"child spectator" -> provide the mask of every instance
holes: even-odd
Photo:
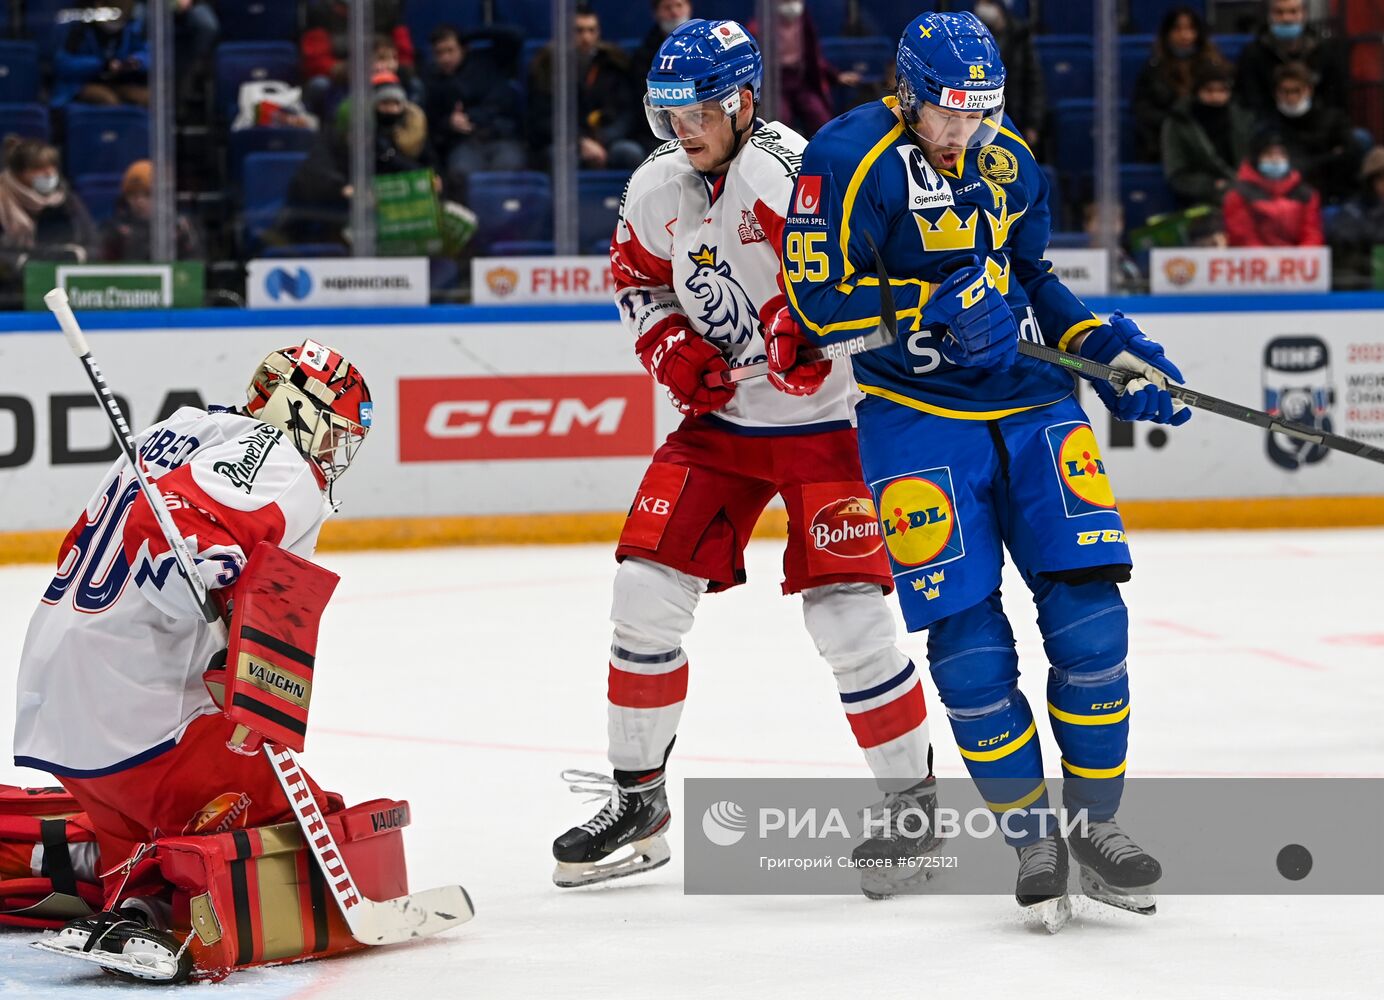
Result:
[[[424,98],[424,89],[421,80],[411,67],[401,65],[397,44],[391,36],[385,34],[377,33],[374,39],[372,74],[387,73],[395,75],[399,80],[410,102],[421,105]]]
[[[1235,167],[1248,153],[1254,129],[1253,117],[1231,101],[1232,89],[1229,71],[1218,64],[1206,63],[1198,70],[1191,98],[1176,105],[1163,124],[1161,139],[1162,159],[1165,177],[1184,205],[1217,204],[1236,177]]]
[[[40,140],[7,136],[4,143],[4,171],[0,175],[0,285],[11,291],[21,288],[23,266],[29,260],[57,260],[82,263],[89,258],[97,243],[96,228],[86,207],[64,182],[59,171],[59,155],[56,148]]]
[[[1141,159],[1152,162],[1160,160],[1162,124],[1178,103],[1191,100],[1198,73],[1207,66],[1228,68],[1226,61],[1208,35],[1205,23],[1195,9],[1186,5],[1170,8],[1164,15],[1149,58],[1141,70],[1135,82],[1132,101],[1137,150]]]
[[[1384,147],[1376,146],[1364,157],[1355,194],[1341,206],[1328,226],[1328,241],[1333,248],[1333,270],[1341,285],[1348,287],[1367,287],[1372,270],[1372,255],[1376,246],[1384,245]]]
[[[1289,62],[1274,70],[1275,90],[1275,108],[1265,119],[1283,138],[1295,163],[1301,170],[1306,180],[1316,188],[1327,202],[1335,202],[1347,196],[1354,190],[1361,152],[1356,143],[1349,119],[1343,110],[1316,101],[1312,71],[1302,62]]]
[[[1230,246],[1318,246],[1323,244],[1320,196],[1291,164],[1288,149],[1281,135],[1271,130],[1262,133],[1256,138],[1251,155],[1241,163],[1236,181],[1224,197],[1223,210],[1227,237]]]
[[[132,0],[95,0],[85,6],[103,16],[99,19],[71,21],[55,56],[55,83],[51,103],[56,109],[74,101],[103,105],[129,104],[144,107],[148,105],[148,59],[145,21],[131,15]]]
[[[499,28],[469,34],[464,38],[454,26],[442,25],[431,34],[432,66],[426,76],[426,111],[429,131],[439,166],[444,172],[449,192],[461,201],[466,201],[466,179],[472,172],[486,170],[518,171],[524,169],[526,156],[522,140],[523,116],[522,101],[513,73],[523,38],[516,30]],[[470,43],[484,36],[491,46],[479,50]]]
[[[121,192],[112,218],[104,227],[102,235],[103,259],[110,261],[145,262],[152,260],[152,240],[151,233],[153,166],[150,160],[139,160],[129,166],[122,179]],[[201,258],[201,243],[193,224],[179,213],[176,223],[176,257],[181,260],[194,260]]]
[[[1318,100],[1325,105],[1345,111],[1348,91],[1348,59],[1341,45],[1326,37],[1317,26],[1307,23],[1305,0],[1266,0],[1267,23],[1242,51],[1238,62],[1236,78],[1236,97],[1238,102],[1255,113],[1268,116],[1274,108],[1276,87],[1275,70],[1289,62],[1304,62],[1314,76]]]

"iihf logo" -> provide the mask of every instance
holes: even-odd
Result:
[[[702,819],[702,830],[707,839],[717,846],[728,847],[737,843],[745,836],[747,825],[746,813],[740,805],[728,800],[723,800],[715,803],[706,810]]]

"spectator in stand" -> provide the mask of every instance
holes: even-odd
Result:
[[[148,105],[148,55],[144,19],[132,15],[132,0],[89,0],[85,6],[101,19],[70,21],[55,57],[55,83],[51,103],[57,109],[73,101],[103,105],[129,104],[144,107]]]
[[[108,261],[145,262],[152,260],[152,240],[151,233],[153,166],[150,160],[139,160],[129,166],[122,179],[121,191],[113,216],[102,230],[102,258]],[[201,242],[191,221],[179,213],[176,223],[176,255],[179,260],[194,260],[201,258]]]
[[[601,40],[599,18],[588,3],[577,3],[573,24],[578,71],[579,160],[583,167],[593,169],[634,169],[646,157],[641,137],[647,128],[634,84],[630,59],[619,47]],[[553,87],[553,46],[551,42],[536,54],[529,72],[531,145],[542,164],[551,163]]]
[[[349,4],[344,0],[307,0],[306,28],[300,40],[304,99],[310,111],[325,119],[345,95],[348,88],[349,26]],[[408,30],[401,22],[401,0],[373,0],[374,30],[393,39],[401,65],[412,68],[414,64],[414,49]],[[289,0],[269,0],[277,3]]]
[[[646,78],[654,57],[665,39],[679,26],[694,16],[692,3],[688,0],[653,0],[650,5],[653,23],[633,56],[632,69],[634,77],[641,82]],[[642,86],[638,94],[642,102]]]
[[[185,111],[193,106],[195,81],[209,77],[212,55],[220,35],[220,22],[210,0],[168,0],[173,9],[175,67],[175,93],[179,101],[179,122],[189,116]],[[147,23],[147,2],[137,2],[133,8],[134,19]]]
[[[462,202],[466,201],[466,179],[471,172],[486,170],[515,171],[525,169],[526,155],[522,139],[523,111],[519,89],[512,75],[523,40],[519,31],[498,28],[468,34],[465,40],[454,26],[441,25],[431,33],[432,66],[425,78],[425,106],[430,136],[450,194]],[[490,47],[478,50],[469,44],[482,37],[490,39]]]
[[[59,153],[54,147],[43,141],[10,135],[5,138],[3,149],[4,170],[0,175],[0,286],[12,292],[21,287],[23,267],[28,260],[54,260],[83,263],[92,255],[97,243],[96,227],[85,205],[63,180],[59,170]]]
[[[1281,134],[1297,167],[1328,203],[1335,203],[1354,192],[1361,155],[1348,116],[1338,108],[1324,105],[1316,100],[1312,71],[1304,63],[1288,62],[1275,69],[1274,109],[1265,121]]]
[[[291,181],[279,230],[288,243],[347,243],[344,231],[350,217],[350,202],[355,193],[350,181],[350,104],[343,101],[332,123],[323,127],[312,150]],[[423,110],[409,103],[396,75],[378,73],[372,81],[375,118],[375,174],[407,172],[431,167],[433,162]]]
[[[1231,101],[1232,87],[1229,71],[1221,65],[1207,63],[1197,71],[1192,97],[1177,104],[1163,123],[1161,138],[1162,163],[1165,176],[1182,203],[1186,205],[1208,204],[1217,205],[1236,177],[1236,167],[1248,153],[1254,132],[1254,121],[1249,113]]]
[[[1132,102],[1138,156],[1144,161],[1157,162],[1161,154],[1161,137],[1163,123],[1178,102],[1191,100],[1198,71],[1207,66],[1228,67],[1227,62],[1207,33],[1206,25],[1197,10],[1185,5],[1169,9],[1163,18],[1149,58],[1136,79]]]
[[[1367,287],[1373,270],[1372,259],[1375,247],[1384,245],[1384,147],[1375,146],[1364,158],[1360,171],[1360,182],[1355,195],[1343,204],[1327,226],[1328,241],[1333,248],[1333,272],[1341,279],[1340,284],[1349,287]]]
[[[854,71],[837,71],[823,55],[817,29],[802,0],[779,0],[774,57],[779,67],[779,120],[809,139],[827,122],[836,116],[831,88],[836,85],[852,88],[860,86],[863,77]],[[752,20],[746,27],[757,39],[761,33],[757,22]]]
[[[1240,55],[1236,77],[1236,100],[1257,114],[1267,116],[1273,112],[1276,91],[1275,70],[1289,62],[1304,62],[1314,75],[1318,102],[1345,111],[1348,94],[1348,59],[1342,46],[1325,36],[1318,27],[1307,22],[1305,0],[1267,0],[1267,23],[1245,47]]]
[[[413,71],[412,67],[404,66],[400,62],[397,44],[390,35],[376,33],[374,40],[372,74],[387,73],[395,75],[399,80],[411,103],[421,105],[424,100],[425,91],[420,77]]]
[[[1266,129],[1256,137],[1250,156],[1241,163],[1236,181],[1224,197],[1223,208],[1226,233],[1230,246],[1320,246],[1323,240],[1320,196],[1292,165],[1288,149],[1280,133]]]
[[[999,0],[975,0],[974,13],[989,28],[997,43],[1006,72],[1005,109],[1019,128],[1030,146],[1036,149],[1040,141],[1040,133],[1047,111],[1045,84],[1041,62],[1038,58],[1029,25],[1017,17]]]

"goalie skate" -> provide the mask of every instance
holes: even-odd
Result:
[[[660,771],[636,787],[623,788],[611,777],[586,771],[566,770],[561,775],[578,794],[609,795],[609,800],[599,813],[589,821],[571,829],[555,840],[553,850],[557,864],[552,877],[558,887],[573,887],[599,883],[660,867],[670,860],[672,854],[664,836],[671,817]]]
[[[180,942],[168,933],[150,928],[142,922],[107,913],[71,922],[58,931],[54,937],[31,943],[33,948],[96,965],[118,976],[138,980],[169,984],[185,982],[193,973],[193,961],[187,947],[188,941]]]

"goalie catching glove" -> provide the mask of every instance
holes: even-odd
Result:
[[[1167,389],[1169,379],[1179,383],[1184,381],[1180,370],[1167,358],[1161,345],[1147,338],[1133,321],[1116,310],[1108,324],[1091,330],[1078,342],[1076,353],[1083,357],[1138,376],[1119,388],[1104,380],[1092,380],[1093,387],[1104,405],[1119,419],[1128,421],[1149,420],[1155,423],[1179,426],[1191,418],[1191,410],[1184,402],[1173,398]]]

